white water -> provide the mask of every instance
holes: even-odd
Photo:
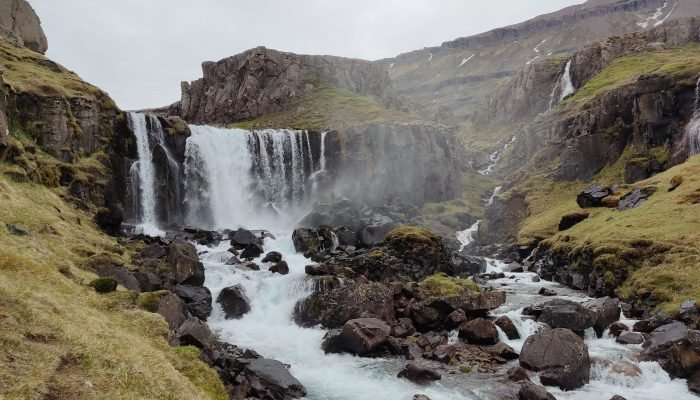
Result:
[[[486,204],[488,206],[492,205],[498,195],[500,195],[502,188],[502,186],[497,186],[489,198]]]
[[[505,151],[515,140],[517,136],[513,136],[510,141],[505,144],[502,149],[498,149],[491,154],[489,158],[490,163],[486,168],[478,171],[482,175],[490,175],[498,162],[501,156]]]
[[[457,232],[456,236],[461,245],[460,250],[461,251],[467,246],[475,240],[474,235],[478,230],[481,221],[477,221],[470,227],[462,231]]]
[[[689,123],[686,129],[686,136],[688,141],[688,145],[689,157],[700,153],[700,79],[698,79],[696,86],[696,91],[695,110],[694,115],[692,119]]]
[[[448,400],[471,399],[468,393],[461,393],[444,387],[439,383],[426,387],[420,387],[406,380],[395,378],[398,371],[405,365],[404,361],[355,357],[348,355],[325,355],[321,349],[321,344],[325,331],[317,328],[299,328],[290,318],[296,302],[312,292],[305,280],[304,266],[310,262],[300,254],[295,253],[290,233],[276,232],[277,240],[266,239],[264,247],[268,251],[279,251],[289,265],[290,273],[285,276],[264,271],[253,271],[245,272],[223,264],[221,255],[228,247],[227,243],[213,249],[200,246],[197,250],[209,252],[202,257],[206,270],[206,285],[211,291],[214,299],[224,287],[238,284],[242,285],[251,301],[252,310],[239,320],[224,320],[218,304],[214,303],[214,311],[209,320],[210,327],[221,335],[222,339],[242,347],[254,349],[265,357],[272,358],[291,365],[291,373],[307,388],[307,399],[347,400],[370,399],[403,400],[410,399],[417,393],[424,393],[434,400]]]
[[[132,165],[131,174],[138,173],[139,191],[139,202],[140,208],[139,223],[137,227],[142,233],[153,236],[157,236],[163,233],[158,227],[156,212],[155,177],[154,165],[152,158],[152,148],[150,143],[147,124],[146,120],[147,116],[143,113],[131,112],[127,114],[129,126],[133,132],[136,139],[137,149],[139,161]],[[155,129],[156,133],[160,133],[160,137],[155,139],[161,144],[163,140],[162,135],[162,129]],[[157,119],[152,118],[151,123],[160,127],[160,124]],[[135,181],[133,174],[131,182]]]
[[[560,101],[564,100],[568,96],[575,93],[575,88],[573,85],[571,75],[571,64],[572,60],[569,60],[566,65],[564,72],[561,79],[562,79],[561,83],[562,91],[560,97]]]
[[[461,67],[471,60],[471,59],[475,57],[476,54],[472,54],[467,58],[463,58],[461,62],[458,66],[459,67]]]
[[[320,159],[320,163],[319,161],[320,166],[319,170],[322,171],[326,171],[326,164],[325,147],[327,132],[323,132],[321,135]]]
[[[661,24],[672,14],[678,4],[676,3],[673,7],[671,11],[663,18],[661,17],[664,15],[664,11],[668,6],[668,0],[662,6],[656,9],[654,13],[650,15],[647,19],[636,24],[644,29],[646,29],[652,22],[654,27],[655,27]]]

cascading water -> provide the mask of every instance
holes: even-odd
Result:
[[[151,118],[142,113],[129,112],[128,115],[129,126],[133,132],[136,139],[137,149],[139,160],[132,165],[130,172],[130,181],[133,185],[131,189],[134,193],[138,192],[138,196],[133,195],[133,198],[139,200],[134,202],[134,210],[138,212],[138,226],[145,234],[152,235],[158,235],[162,233],[158,226],[156,211],[155,172],[153,160],[153,147],[151,144],[147,123],[147,118]],[[159,122],[154,118],[155,122],[151,121],[152,124],[156,124],[160,127]],[[160,141],[162,144],[162,130],[160,130],[161,135]]]
[[[689,157],[700,153],[700,78],[699,78],[696,85],[696,91],[695,110],[694,115],[692,119],[689,123],[686,129],[687,130],[686,135],[688,142],[688,149]]]
[[[575,88],[572,81],[571,72],[571,66],[572,60],[569,60],[565,67],[564,73],[562,76],[562,81],[561,88],[562,86],[562,91],[560,95],[560,101],[564,100],[568,96],[575,92]]]

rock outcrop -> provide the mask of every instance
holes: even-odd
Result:
[[[0,3],[0,35],[17,44],[28,48],[39,53],[44,54],[48,48],[48,44],[47,39],[42,29],[40,20],[31,5],[25,0],[2,0]]]
[[[557,386],[563,390],[574,390],[589,382],[591,365],[587,346],[581,338],[569,330],[560,328],[538,333],[530,337],[525,341],[520,358],[520,365],[530,370],[540,372],[540,380],[544,385]]]
[[[371,96],[386,106],[396,103],[388,75],[381,65],[366,61],[328,56],[318,56],[300,55],[259,47],[216,62],[206,62],[202,65],[203,78],[190,83],[182,82],[182,96],[178,111],[184,119],[191,123],[204,124],[220,124],[253,119],[264,114],[282,110],[291,99],[310,91],[319,86],[327,86],[346,89],[364,95]]]

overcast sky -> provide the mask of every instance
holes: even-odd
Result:
[[[83,78],[107,91],[123,109],[132,109],[163,106],[180,99],[180,81],[190,81],[201,77],[201,62],[210,60],[214,61],[260,45],[281,50],[309,54],[327,54],[368,59],[384,58],[515,23],[583,1],[579,0],[246,0],[29,0],[40,17],[49,41],[48,56],[79,74]]]

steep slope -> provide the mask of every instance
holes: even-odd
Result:
[[[40,25],[40,21],[34,10],[26,0],[4,0],[0,2],[0,36],[4,37],[11,42],[24,46],[36,52],[44,54],[48,48],[47,39]]]
[[[379,61],[388,68],[394,86],[399,94],[414,100],[433,105],[432,114],[440,113],[439,108],[443,108],[452,113],[456,122],[469,120],[476,108],[493,88],[513,77],[525,66],[540,61],[565,57],[587,44],[608,37],[648,28],[680,17],[700,14],[700,3],[692,0],[599,0],[592,1],[538,17],[526,22],[477,35],[446,42],[437,47],[430,47]]]

